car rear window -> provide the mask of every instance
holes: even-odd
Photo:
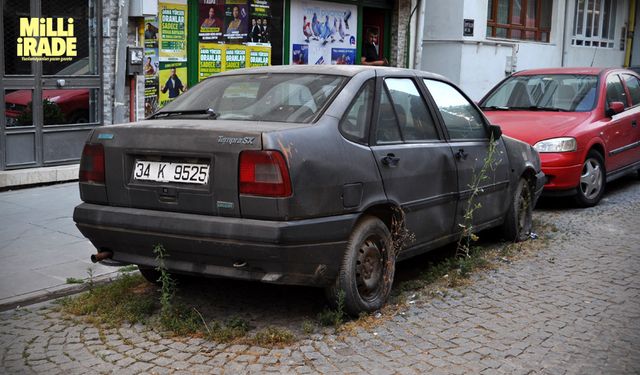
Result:
[[[324,108],[347,79],[342,76],[306,74],[275,74],[249,74],[213,77],[195,86],[163,108],[162,112],[169,111],[173,112],[206,110],[211,108],[217,115],[217,119],[234,120],[246,120],[303,123],[311,122]]]
[[[505,81],[485,100],[480,104],[484,108],[494,107],[506,109],[527,109],[554,110],[576,112],[592,111],[596,103],[596,92],[598,77],[594,75],[568,74],[551,74],[547,75],[536,75],[514,76]]]

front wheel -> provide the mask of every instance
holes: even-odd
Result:
[[[588,207],[595,206],[601,200],[605,187],[605,177],[606,175],[602,156],[597,151],[591,150],[587,155],[586,159],[583,164],[580,180],[575,198],[577,205],[581,207]]]
[[[333,306],[339,299],[343,299],[345,312],[356,317],[360,312],[371,312],[380,309],[386,302],[391,290],[394,276],[396,259],[389,229],[381,220],[376,217],[367,216],[357,224],[349,239],[337,280],[334,284],[327,289],[327,296]]]
[[[504,237],[510,241],[518,242],[523,241],[529,238],[532,230],[533,197],[530,184],[525,178],[521,178],[516,188],[513,196],[502,228]]]

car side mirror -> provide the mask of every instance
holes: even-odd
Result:
[[[489,125],[489,133],[493,140],[497,140],[502,136],[502,132],[500,126],[496,125]]]
[[[606,111],[606,116],[608,117],[612,117],[615,115],[624,111],[624,103],[617,101],[608,103],[609,108]]]

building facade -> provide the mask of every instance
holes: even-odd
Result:
[[[621,67],[630,63],[628,51],[631,47],[630,18],[631,8],[635,6],[635,0],[453,0],[445,2],[425,0],[425,23],[419,43],[422,49],[420,58],[413,61],[416,67],[444,75],[463,88],[473,100],[478,100],[493,86],[512,72],[531,68],[592,66],[599,67]],[[640,62],[639,52],[633,58]]]

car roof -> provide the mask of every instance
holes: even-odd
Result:
[[[547,68],[524,70],[513,74],[514,76],[535,75],[562,74],[570,74],[593,75],[599,75],[609,71],[619,70],[622,71],[628,71],[628,70],[620,68],[587,67],[560,67],[558,68]]]
[[[380,67],[357,65],[282,65],[280,66],[272,66],[248,68],[233,70],[215,74],[213,77],[218,76],[246,74],[283,73],[341,75],[343,76],[352,77],[362,72],[369,71],[375,71],[377,75],[384,76],[388,75],[401,74],[417,75],[421,77],[435,78],[448,81],[445,77],[432,73],[409,69],[390,67]]]

